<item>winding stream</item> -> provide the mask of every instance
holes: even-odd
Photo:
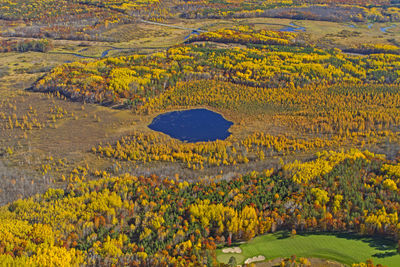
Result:
[[[88,50],[88,48],[85,48],[78,51],[78,53],[69,53],[70,52],[62,53],[61,52],[58,54],[65,54],[75,56],[80,58],[84,58],[101,59],[107,57],[110,52],[110,51],[117,50],[128,50],[131,48],[120,48],[112,47],[102,52],[100,57],[92,56],[88,56],[80,54],[79,53],[84,52]],[[69,61],[65,61],[65,63],[70,63],[73,61],[67,60]],[[57,53],[56,51],[55,53]]]
[[[304,32],[306,31],[305,27],[299,26],[293,23],[289,23],[290,26],[285,27],[279,30],[279,31],[286,32],[297,32],[301,31]]]
[[[199,35],[200,34],[199,30],[201,29],[196,29],[198,30],[194,30],[190,32],[190,34],[185,37],[184,40],[185,41],[191,37],[193,35]]]
[[[389,30],[396,27],[396,25],[390,25],[392,26],[385,27],[381,27],[380,29],[383,33],[387,33],[387,30]]]

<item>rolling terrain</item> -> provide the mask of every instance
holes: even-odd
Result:
[[[366,266],[395,266],[399,264],[399,223],[400,61],[400,4],[397,0],[339,1],[294,0],[264,1],[208,1],[120,0],[106,1],[0,0],[0,205],[0,265],[33,266],[236,266],[253,257],[264,256],[256,266],[303,266],[319,264]],[[166,133],[151,126],[155,119],[165,117],[165,113],[199,110],[220,116],[228,122],[223,137],[212,138],[212,121],[208,130],[210,137],[196,143],[188,136],[176,139],[172,133],[184,125],[165,124],[171,130]],[[222,253],[223,248],[241,247],[242,253]]]

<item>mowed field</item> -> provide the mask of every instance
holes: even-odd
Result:
[[[396,247],[394,243],[387,240],[374,238],[352,236],[351,234],[342,235],[324,234],[315,234],[297,235],[292,237],[286,232],[275,233],[257,237],[247,243],[238,245],[242,250],[241,254],[222,253],[221,249],[217,250],[217,260],[226,264],[233,255],[236,259],[238,264],[243,264],[246,259],[256,256],[261,255],[265,256],[267,260],[278,258],[286,258],[296,254],[297,257],[318,258],[332,260],[348,265],[364,261],[371,258],[375,264],[380,264],[390,267],[395,267],[400,265],[400,256],[396,251]]]

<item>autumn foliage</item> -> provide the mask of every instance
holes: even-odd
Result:
[[[356,232],[362,234],[374,234],[396,239],[399,227],[398,210],[399,196],[398,191],[399,181],[398,164],[386,160],[384,156],[365,151],[352,150],[339,152],[322,152],[315,160],[307,162],[287,163],[282,170],[260,173],[255,172],[227,181],[207,181],[191,183],[185,181],[162,179],[155,176],[145,177],[124,176],[109,178],[107,174],[99,180],[85,183],[70,184],[66,189],[50,189],[45,194],[12,203],[0,209],[0,264],[31,264],[42,265],[44,261],[59,265],[89,264],[122,265],[132,264],[154,266],[169,264],[198,264],[209,258],[218,244],[248,240],[258,235],[283,229],[300,232],[315,231]],[[301,168],[299,172],[290,172],[295,168]]]

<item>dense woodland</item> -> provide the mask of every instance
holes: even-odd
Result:
[[[398,161],[387,161],[383,155],[376,155],[367,151],[350,150],[346,152],[321,152],[310,162],[289,162],[280,170],[266,170],[262,173],[253,173],[227,181],[208,181],[192,183],[155,177],[135,177],[128,175],[110,178],[107,173],[98,174],[103,177],[93,182],[72,184],[65,189],[50,189],[45,194],[12,203],[2,208],[0,215],[0,264],[35,264],[40,265],[52,263],[59,265],[80,264],[133,265],[164,266],[168,264],[179,265],[198,265],[217,266],[213,252],[217,245],[229,245],[233,242],[248,240],[257,235],[284,229],[295,230],[299,232],[313,231],[355,232],[364,235],[380,235],[397,241],[400,227],[398,219],[400,175]]]
[[[207,44],[190,44],[173,47],[164,52],[147,55],[134,55],[117,58],[109,58],[93,62],[76,62],[58,67],[35,85],[34,89],[40,91],[59,91],[73,99],[79,99],[91,102],[115,102],[122,98],[135,103],[134,106],[145,103],[151,98],[172,87],[179,81],[204,79],[208,80],[227,81],[232,83],[255,87],[303,87],[310,84],[319,86],[332,84],[338,81],[353,84],[395,84],[399,83],[400,56],[391,54],[373,54],[366,56],[357,56],[344,54],[339,50],[325,50],[306,45],[302,46],[296,43],[294,33],[263,32],[259,33],[248,29],[243,29],[244,40],[249,40],[250,44],[245,48],[226,49]],[[208,33],[194,38],[202,40],[213,40],[218,39],[222,42],[230,39],[235,43],[236,31],[226,30],[224,32]],[[274,43],[270,45],[260,45],[259,43]],[[276,43],[281,45],[272,45]]]

